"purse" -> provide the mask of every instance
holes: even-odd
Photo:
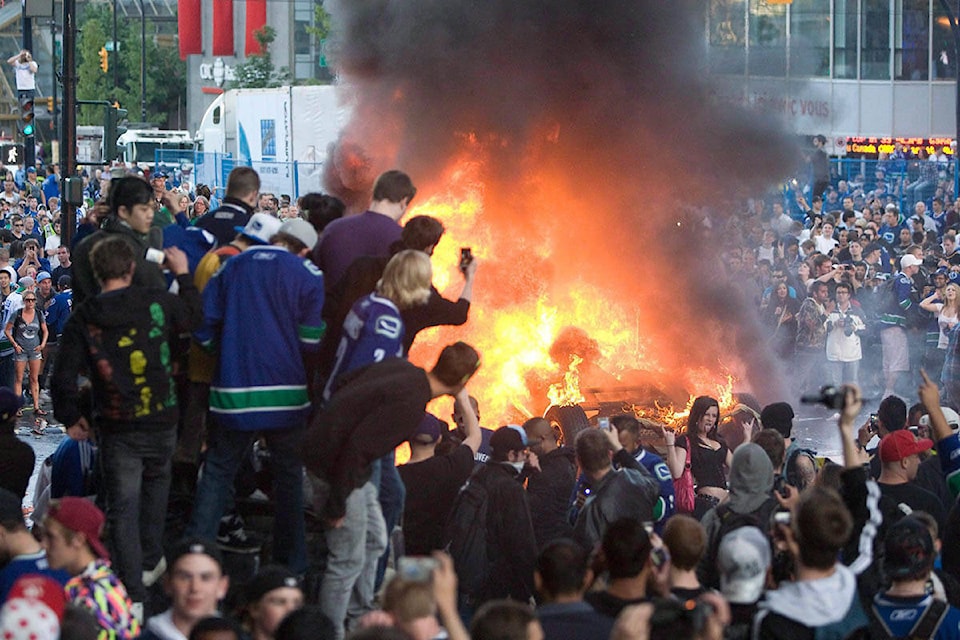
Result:
[[[691,444],[688,438],[686,452],[686,458],[683,472],[679,478],[673,480],[675,495],[675,505],[677,513],[693,513],[695,508],[695,498],[694,485],[691,467]]]

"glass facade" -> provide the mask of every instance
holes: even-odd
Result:
[[[955,48],[949,20],[938,0],[794,0],[789,4],[759,0],[709,0],[707,15],[707,40],[709,67],[713,73],[767,77],[827,78],[856,80],[909,81],[949,80],[956,78]]]

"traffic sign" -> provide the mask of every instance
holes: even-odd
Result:
[[[0,162],[6,165],[18,165],[23,163],[23,145],[19,144],[0,144]]]

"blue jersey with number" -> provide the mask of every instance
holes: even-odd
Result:
[[[404,324],[398,309],[392,301],[372,293],[356,302],[344,321],[341,340],[338,346],[335,364],[324,391],[324,399],[328,401],[336,387],[336,381],[339,376],[362,367],[391,358],[402,357],[403,351]]]

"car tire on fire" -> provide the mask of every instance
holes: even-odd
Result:
[[[560,429],[562,436],[562,440],[561,444],[572,446],[575,442],[576,438],[580,431],[591,428],[589,420],[583,409],[578,405],[568,405],[564,406],[554,405],[547,409],[543,417],[553,425]]]

